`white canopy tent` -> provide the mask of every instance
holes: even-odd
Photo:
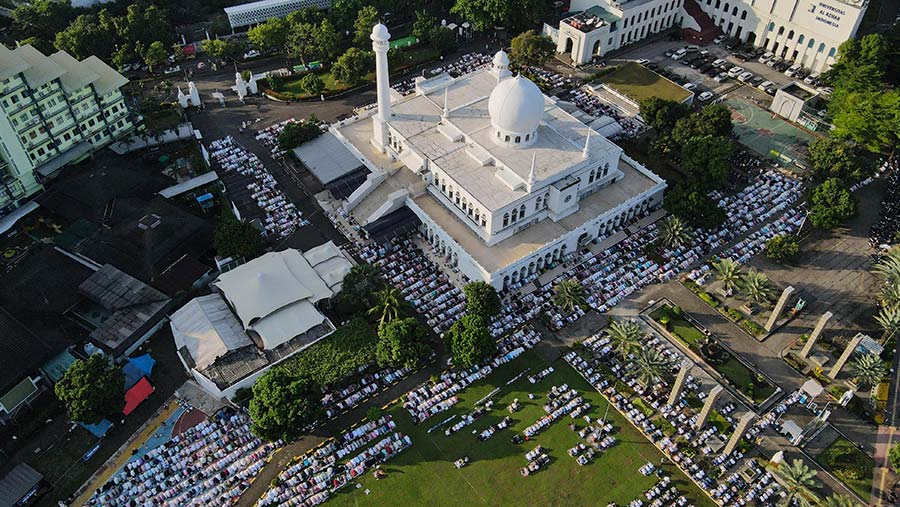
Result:
[[[231,351],[253,344],[246,335],[240,323],[234,316],[223,298],[218,293],[194,298],[172,315],[170,321],[177,349],[185,347],[192,358],[197,369],[202,370],[214,363],[219,358]]]

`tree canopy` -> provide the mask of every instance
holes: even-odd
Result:
[[[487,327],[483,318],[477,315],[471,315],[467,314],[453,324],[447,332],[444,337],[452,356],[454,365],[461,367],[470,367],[481,363],[496,352],[497,344]]]
[[[214,58],[236,60],[240,58],[245,50],[245,46],[241,41],[234,39],[213,39],[204,42],[203,49]]]
[[[284,49],[287,46],[289,34],[291,33],[292,27],[286,19],[274,17],[249,29],[247,33],[248,40],[262,53],[267,53]]]
[[[722,224],[726,219],[725,211],[718,206],[717,202],[708,196],[704,188],[696,182],[682,182],[666,193],[664,200],[664,206],[667,211],[676,215],[689,224],[695,227],[710,229]]]
[[[814,226],[821,229],[831,229],[839,225],[856,214],[857,202],[854,196],[844,186],[841,181],[835,178],[831,178],[813,188],[809,193],[808,200],[809,219]]]
[[[370,52],[363,51],[355,47],[351,47],[342,55],[337,60],[332,67],[332,73],[337,80],[348,85],[354,84],[361,80],[371,69],[374,59]]]
[[[290,150],[299,146],[323,134],[318,121],[315,117],[311,117],[303,122],[293,122],[286,124],[284,128],[278,137],[279,147],[284,150]]]
[[[110,363],[105,355],[95,354],[85,360],[79,358],[68,368],[63,377],[54,387],[54,392],[64,405],[71,420],[88,424],[94,424],[111,415],[121,415],[124,405],[124,376],[120,367]]]
[[[149,45],[142,55],[144,61],[148,66],[151,72],[160,65],[166,61],[167,55],[167,49],[163,43],[159,41],[155,41]]]
[[[704,136],[691,138],[682,146],[681,155],[681,165],[683,169],[690,172],[693,178],[708,190],[720,188],[728,181],[731,169],[731,159],[734,148],[730,139],[719,136],[706,135]]]
[[[477,31],[483,31],[496,27],[505,27],[510,33],[518,33],[536,24],[542,17],[547,7],[547,3],[540,0],[456,0],[450,12],[473,23],[473,28]]]
[[[342,288],[337,297],[339,305],[343,306],[347,313],[354,313],[365,312],[374,305],[374,294],[385,285],[377,268],[369,264],[358,264],[353,266],[344,278],[342,284]]]
[[[814,181],[823,181],[830,178],[839,178],[848,182],[858,181],[866,177],[866,173],[863,154],[855,142],[829,137],[824,137],[814,140],[809,146],[809,156],[812,169],[812,177]]]
[[[511,63],[520,68],[527,66],[540,66],[554,54],[555,50],[555,45],[548,37],[537,34],[534,30],[528,30],[518,35],[512,39],[509,55]]]
[[[354,37],[354,44],[362,48],[371,47],[371,41],[370,37],[373,28],[379,21],[380,15],[377,8],[371,5],[367,5],[358,11],[356,19],[353,25],[355,34]]]
[[[320,418],[323,414],[321,389],[308,376],[290,373],[283,368],[275,367],[260,377],[252,387],[253,395],[249,409],[252,422],[251,431],[260,438],[270,441],[281,439],[287,442],[294,440],[303,434],[306,427]]]
[[[477,281],[466,284],[463,290],[466,300],[466,313],[481,316],[485,321],[489,321],[500,313],[501,307],[501,301],[494,287],[487,283],[482,281]]]
[[[321,94],[325,87],[325,84],[319,76],[313,73],[309,73],[300,79],[299,86],[302,91],[313,96]]]
[[[664,99],[659,97],[648,97],[640,101],[640,115],[648,125],[657,130],[660,135],[668,135],[675,126],[677,121],[689,115],[690,109],[688,105],[677,101]]]
[[[214,248],[219,256],[225,257],[252,259],[259,255],[265,249],[265,242],[259,230],[249,224],[243,223],[235,218],[227,209],[221,216],[216,228],[214,236]]]
[[[796,256],[799,252],[799,245],[796,235],[776,235],[766,242],[765,252],[766,256],[778,262],[789,260]]]
[[[412,30],[412,35],[422,42],[427,42],[433,28],[439,26],[438,20],[424,9],[416,12]]]
[[[375,353],[379,365],[383,367],[402,367],[413,368],[419,365],[424,358],[429,354],[430,348],[426,342],[427,332],[422,324],[412,317],[395,319],[378,326],[378,340]]]

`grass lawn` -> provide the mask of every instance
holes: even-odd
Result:
[[[743,393],[755,402],[760,403],[769,398],[775,391],[775,386],[763,378],[758,378],[756,373],[726,350],[722,350],[728,357],[725,361],[719,364],[708,363]],[[700,345],[706,337],[700,330],[684,318],[673,314],[670,306],[663,305],[650,314],[651,318],[659,322],[661,317],[666,316],[670,319],[666,326],[669,331],[696,352],[699,352]]]
[[[675,83],[648,69],[634,62],[629,62],[619,67],[614,71],[602,77],[601,81],[637,102],[648,97],[656,97],[681,102],[688,98],[692,93]]]
[[[344,325],[337,328],[333,333],[284,361],[280,366],[294,372],[304,372],[310,375],[319,385],[326,386],[336,385],[359,370],[375,362],[374,348],[378,338],[375,329],[362,318],[354,318]]]
[[[848,487],[862,498],[870,498],[875,462],[873,458],[860,450],[849,441],[842,437],[833,442],[820,454],[816,458],[820,465],[827,469],[837,477]]]
[[[486,505],[554,505],[603,506],[611,502],[627,505],[655,483],[655,478],[642,476],[636,469],[649,461],[659,464],[662,454],[612,407],[608,412],[616,428],[617,444],[586,466],[580,466],[565,452],[580,440],[567,426],[572,420],[569,416],[559,420],[529,441],[519,445],[512,444],[509,439],[543,415],[544,395],[552,385],[566,383],[592,403],[590,415],[595,418],[603,417],[607,407],[606,400],[561,359],[552,364],[556,371],[535,386],[524,377],[507,387],[506,382],[527,368],[534,372],[543,369],[547,363],[531,350],[511,363],[500,367],[484,380],[473,385],[460,394],[461,401],[449,411],[435,416],[419,426],[414,425],[408,412],[400,404],[389,408],[399,431],[411,436],[413,446],[383,465],[388,476],[378,482],[368,473],[360,481],[362,488],[348,488],[332,497],[327,504],[335,507],[342,506],[428,505],[433,506]],[[441,427],[429,434],[427,430],[451,415],[460,416],[472,411],[474,403],[496,388],[501,389],[494,397],[496,408],[456,434],[446,438]],[[698,507],[712,507],[714,503],[672,465],[665,465],[679,489]],[[524,453],[541,444],[552,459],[548,466],[531,477],[521,477],[518,470],[526,464]],[[513,427],[499,432],[485,442],[478,441],[475,434],[508,415],[505,407],[516,397],[524,407],[512,416]],[[455,469],[452,461],[467,455],[471,461],[467,468]],[[527,396],[530,391],[539,397],[531,402]],[[578,419],[579,426],[584,427],[584,419]]]

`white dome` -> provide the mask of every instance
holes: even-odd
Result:
[[[509,58],[506,52],[501,49],[495,55],[493,59],[493,66],[496,68],[508,68],[509,64]]]
[[[495,128],[508,133],[525,134],[536,130],[544,114],[544,99],[543,94],[535,84],[526,78],[518,76],[514,78],[508,78],[501,81],[494,88],[490,96],[488,106],[492,124]]]
[[[386,26],[381,23],[377,23],[373,28],[370,38],[374,41],[378,41],[382,42],[390,40],[390,35]]]

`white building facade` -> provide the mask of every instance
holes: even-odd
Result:
[[[294,12],[307,8],[326,9],[330,7],[330,0],[263,0],[224,8],[232,30],[239,28],[251,26],[262,23],[271,18],[283,18]]]
[[[377,63],[378,108],[368,115],[332,127],[330,134],[338,137],[370,170],[369,180],[348,197],[345,207],[363,225],[370,224],[405,205],[421,220],[421,232],[433,246],[471,280],[483,280],[501,289],[541,270],[590,241],[607,236],[638,215],[661,205],[666,182],[623,154],[623,150],[558,107],[529,80],[509,73],[507,55],[500,51],[489,68],[456,78],[445,75],[417,82],[416,94],[401,98],[390,96],[386,61]],[[380,59],[390,34],[379,24],[372,35],[376,57]]]

